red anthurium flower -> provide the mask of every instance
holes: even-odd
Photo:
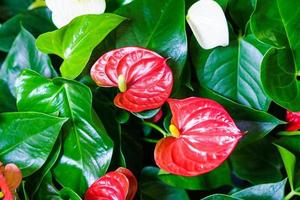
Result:
[[[172,137],[167,137],[160,140],[155,147],[155,161],[160,168],[171,173],[184,176],[196,176],[211,171],[220,165],[230,154],[242,136],[242,134],[235,124],[233,120],[222,106],[216,102],[208,99],[195,97],[191,97],[183,100],[169,99],[168,101],[173,116],[171,121],[170,130]]]
[[[13,191],[18,188],[22,180],[22,175],[20,169],[14,164],[7,164],[5,167],[0,161],[0,190],[1,188],[0,194],[0,198],[3,198],[3,200],[14,200],[14,198]]]
[[[288,123],[287,127],[286,128],[287,131],[296,131],[300,129],[300,112],[295,112],[287,111],[286,120]]]
[[[154,52],[143,48],[135,47],[126,47],[111,51],[101,56],[91,69],[91,77],[96,83],[98,85],[102,87],[119,87],[120,93],[115,97],[114,101],[115,105],[132,112],[139,112],[154,109],[160,107],[167,99],[171,93],[173,82],[173,78],[172,71],[166,63],[166,59]]]
[[[89,188],[85,194],[85,200],[97,200],[101,199],[110,200],[132,200],[137,190],[137,181],[135,177],[130,170],[121,167],[116,170],[117,171],[110,172],[106,174],[93,183]]]

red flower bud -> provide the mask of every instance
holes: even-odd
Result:
[[[98,85],[102,87],[119,87],[120,93],[115,97],[114,101],[115,105],[131,112],[139,112],[160,107],[167,99],[171,93],[173,82],[173,78],[172,71],[166,63],[166,59],[154,52],[149,50],[137,47],[126,47],[111,51],[101,56],[91,69],[91,77],[96,83]]]
[[[85,194],[85,200],[96,200],[100,199],[115,200],[132,200],[137,190],[137,181],[135,177],[130,170],[121,167],[116,170],[117,171],[109,172],[94,182],[89,188]]]
[[[156,145],[154,154],[157,165],[162,169],[171,173],[186,176],[196,176],[210,171],[221,165],[224,160],[229,156],[239,140],[242,136],[242,134],[226,111],[221,105],[214,101],[207,99],[195,97],[191,97],[183,100],[169,99],[168,101],[173,116],[171,121],[170,130],[173,136],[161,139]]]

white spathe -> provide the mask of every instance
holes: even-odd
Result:
[[[52,20],[55,25],[59,28],[68,24],[70,21],[79,16],[87,14],[100,14],[104,12],[106,7],[106,3],[105,0],[45,0],[46,2],[47,7],[52,11]]]
[[[192,5],[189,9],[186,19],[194,34],[198,42],[202,48],[206,49],[210,49],[219,46],[227,46],[229,43],[229,35],[227,23],[226,18],[222,9],[219,4],[212,0],[200,0]]]

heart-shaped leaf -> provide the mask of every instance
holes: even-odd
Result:
[[[132,112],[139,112],[152,109],[155,109],[161,106],[168,98],[172,90],[173,80],[172,72],[166,62],[166,60],[154,52],[149,50],[137,47],[126,47],[111,51],[101,56],[91,69],[91,75],[93,79],[99,86],[106,87],[118,87],[121,92],[115,97],[114,102],[116,106]]]
[[[112,142],[106,133],[100,120],[94,121],[92,114],[92,95],[90,90],[86,86],[74,81],[70,81],[60,78],[49,80],[32,71],[25,70],[18,79],[16,84],[17,92],[17,104],[19,110],[33,110],[48,113],[55,113],[59,112],[59,116],[69,117],[70,119],[63,129],[64,140],[63,141],[63,153],[57,162],[53,170],[54,176],[59,183],[65,187],[69,187],[77,193],[81,195],[85,192],[89,184],[93,183],[97,178],[105,173],[109,165],[112,154]],[[65,177],[67,172],[68,178]]]
[[[263,89],[260,77],[260,67],[265,49],[261,49],[257,48],[263,44],[251,35],[244,36],[240,36],[232,41],[231,39],[229,46],[224,48],[220,47],[212,50],[213,51],[203,51],[193,40],[192,47],[192,57],[194,65],[196,68],[198,80],[204,86],[230,99],[243,104],[247,106],[261,110],[267,110],[271,101],[265,93]]]
[[[169,137],[161,139],[157,144],[155,148],[155,160],[157,165],[165,171],[175,174],[187,176],[196,176],[211,171],[223,163],[225,159],[229,156],[239,140],[242,136],[242,134],[226,111],[221,105],[214,101],[207,99],[195,97],[192,97],[180,100],[170,99],[168,101],[173,116],[171,121],[170,130],[174,137]]]
[[[89,188],[85,194],[85,200],[104,199],[112,200],[116,199],[121,200],[132,200],[137,190],[137,181],[131,171],[125,168],[118,168],[116,171],[110,172],[106,174],[93,183]]]
[[[166,0],[162,1],[152,0],[136,0],[122,7],[116,11],[116,13],[129,18],[130,20],[122,24],[117,30],[117,47],[134,46],[138,46],[153,50],[166,58],[169,58],[169,63],[174,75],[175,83],[174,89],[176,90],[181,81],[181,77],[186,60],[187,54],[187,41],[185,29],[185,15],[184,0]],[[174,15],[170,13],[176,13]]]
[[[41,35],[37,40],[36,44],[39,49],[45,53],[51,54],[55,54],[59,56],[64,59],[64,61],[61,66],[60,69],[63,77],[71,79],[75,79],[82,71],[86,65],[89,59],[94,48],[115,28],[126,18],[113,14],[106,13],[99,15],[86,15],[78,17],[66,26],[58,30]]]
[[[300,36],[299,32],[300,30],[299,24],[300,12],[300,2],[297,0],[292,0],[287,4],[285,0],[267,1],[261,0],[257,0],[257,3],[255,11],[252,16],[251,21],[251,28],[258,39],[275,47],[276,48],[271,49],[264,58],[261,70],[262,83],[265,91],[276,103],[292,111],[300,111],[300,83],[297,79],[297,75],[300,70],[300,42],[299,44]]]
[[[1,137],[0,144],[0,160],[5,163],[15,163],[22,171],[23,176],[29,176],[40,168],[46,161],[54,145],[62,126],[66,121],[66,119],[47,115],[42,113],[28,112],[19,112],[15,113],[0,113],[0,133]]]

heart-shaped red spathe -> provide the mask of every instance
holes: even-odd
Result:
[[[91,77],[96,83],[98,85],[102,87],[125,87],[124,91],[122,91],[115,97],[114,101],[115,105],[131,112],[140,112],[157,108],[161,106],[167,99],[170,95],[173,84],[173,77],[171,69],[166,63],[166,59],[154,52],[140,47],[126,47],[118,49],[109,52],[100,57],[96,63],[93,66],[91,70]]]
[[[174,137],[167,137],[162,139],[156,144],[154,156],[157,165],[162,169],[173,174],[185,176],[196,176],[210,171],[222,164],[231,153],[238,142],[242,135],[241,131],[236,126],[231,117],[221,105],[214,101],[209,99],[194,97],[180,100],[173,99],[169,99],[168,102],[173,116],[171,121],[170,130]]]
[[[137,181],[135,177],[130,170],[121,167],[116,170],[117,171],[110,172],[106,174],[94,182],[89,188],[85,194],[85,200],[96,200],[100,199],[113,200],[132,200],[137,190]]]
[[[286,130],[289,131],[296,131],[300,129],[300,112],[295,112],[287,111],[286,118],[286,120],[288,123],[286,127]]]

